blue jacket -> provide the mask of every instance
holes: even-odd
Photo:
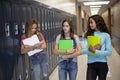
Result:
[[[112,53],[111,39],[109,34],[104,32],[97,31],[95,32],[94,33],[95,36],[100,36],[100,43],[102,47],[101,46],[101,50],[97,50],[94,52],[100,56],[94,57],[96,56],[88,56],[88,63],[101,62],[107,62],[107,60],[106,56],[110,56]],[[88,49],[87,44],[88,46],[87,42],[87,38],[86,40],[85,38],[84,43],[82,47],[82,54],[89,54],[90,52]]]

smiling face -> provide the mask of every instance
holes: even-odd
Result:
[[[91,17],[90,19],[90,23],[89,24],[91,29],[93,30],[97,30],[97,29],[96,25],[95,20],[94,21]]]
[[[70,32],[70,24],[69,26],[68,22],[64,22],[63,25],[63,30],[65,34]]]
[[[37,25],[35,24],[33,24],[31,30],[32,28],[31,32],[32,30],[32,34],[35,34],[37,30]]]

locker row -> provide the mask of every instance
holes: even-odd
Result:
[[[1,1],[0,4],[0,43],[0,80],[33,80],[32,75],[30,62],[31,64],[31,62],[28,56],[29,55],[22,55],[20,51],[20,45],[21,35],[25,33],[25,24],[28,19],[33,18],[37,20],[39,25],[39,30],[44,36],[47,43],[47,52],[49,60],[49,74],[52,72],[57,65],[57,56],[53,55],[52,51],[55,39],[56,36],[60,33],[61,29],[61,23],[63,19],[68,18],[73,19],[74,21],[74,27],[76,22],[76,17],[73,15],[71,15],[62,11],[55,9],[54,10],[47,8],[47,6],[43,4],[38,3],[33,1],[32,0],[28,2],[24,1],[15,1],[8,0],[4,1]]]

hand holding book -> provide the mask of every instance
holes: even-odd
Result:
[[[89,51],[95,53],[95,50],[100,50],[101,49],[101,45],[100,44],[96,44],[95,46],[90,45],[88,49]]]

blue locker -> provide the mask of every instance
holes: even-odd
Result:
[[[0,34],[0,50],[1,48],[0,53],[0,65],[4,64],[3,63],[3,59],[2,57],[3,51],[3,35],[2,22],[2,17],[3,19],[2,12],[2,4],[0,2],[0,31],[1,29]],[[2,66],[0,66],[0,80],[3,80],[3,73]]]
[[[42,9],[38,8],[36,9],[37,11],[36,17],[37,15],[36,19],[38,22],[38,28],[41,33],[42,33],[41,28],[42,24],[41,23],[41,11],[40,10]]]
[[[23,66],[22,70],[23,68],[23,80],[31,80],[31,64],[29,56],[26,54],[23,55],[20,55],[19,59],[19,63],[18,61],[19,65],[20,63],[24,64],[20,66],[22,67]],[[20,23],[21,27],[20,25],[21,35],[20,36],[24,34],[25,32],[25,24],[27,20],[26,14],[27,16],[28,13],[26,12],[30,10],[26,10],[28,9],[26,5],[24,4],[23,4],[20,9],[20,13],[21,12],[23,17],[20,18]],[[31,16],[27,17],[29,18]],[[32,14],[28,14],[30,15]],[[20,42],[21,42],[21,41],[20,40]],[[22,61],[22,62],[21,63],[21,61]],[[20,74],[21,74],[21,73],[20,72]],[[18,77],[19,79],[19,76]]]
[[[36,19],[37,17],[37,8],[34,6],[32,6],[31,9],[31,14],[32,18]]]
[[[23,72],[24,71],[23,68],[24,70],[23,66],[23,62],[22,57],[20,51],[20,38],[21,36],[20,25],[21,27],[20,22],[20,16],[21,18],[20,13],[21,13],[20,6],[19,4],[13,3],[12,8],[12,12],[13,26],[13,37],[14,35],[13,40],[14,43],[13,44],[14,53],[16,57],[16,61],[15,59],[16,63],[15,71],[16,79],[24,79]]]
[[[27,15],[26,13],[26,19],[27,21],[32,18],[32,14],[31,7],[30,5],[26,5],[26,11]]]
[[[11,3],[7,2],[4,2],[3,0],[2,5],[2,17],[3,15],[2,19],[2,23],[3,35],[2,40],[3,38],[3,44],[4,42],[3,47],[3,54],[1,55],[2,57],[2,61],[4,61],[1,67],[2,67],[3,73],[3,80],[10,80],[15,78],[13,78],[14,74],[13,76],[14,72],[14,68],[15,64],[14,65],[15,61],[15,56],[13,52],[13,36],[12,27],[13,29],[12,22],[12,17],[11,16],[12,12]]]

